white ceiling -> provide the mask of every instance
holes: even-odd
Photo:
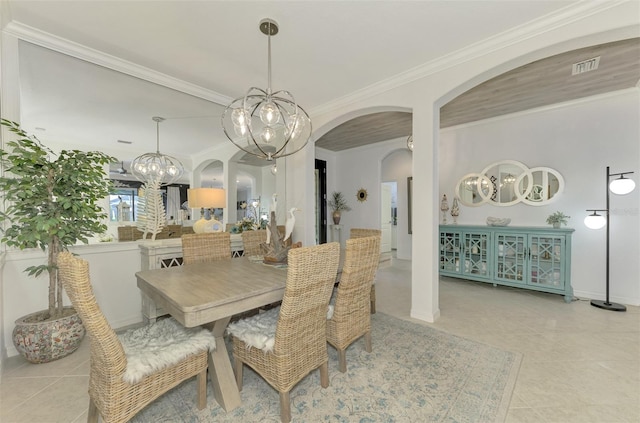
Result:
[[[581,5],[576,1],[511,0],[507,1],[26,1],[3,1],[3,13],[11,22],[6,30],[26,40],[66,45],[67,49],[102,58],[116,69],[139,69],[144,67],[161,73],[176,86],[180,83],[205,99],[198,98],[32,45],[22,46],[20,62],[23,124],[27,130],[47,129],[36,133],[40,138],[121,149],[132,157],[155,148],[156,132],[152,116],[166,117],[160,128],[160,147],[162,152],[180,156],[195,155],[218,143],[226,142],[218,122],[222,107],[232,98],[240,96],[251,86],[266,87],[267,69],[267,39],[258,29],[259,21],[268,16],[278,22],[281,31],[272,39],[273,89],[288,89],[310,114],[342,98],[442,58],[447,55],[550,14],[561,13]],[[118,139],[134,142],[129,145],[116,143]]]

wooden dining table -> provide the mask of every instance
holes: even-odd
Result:
[[[232,316],[247,311],[282,300],[286,281],[287,270],[282,268],[253,262],[244,257],[205,263],[136,272],[137,284],[142,293],[146,294],[156,307],[161,307],[187,328],[203,325],[212,330],[216,341],[216,348],[210,352],[209,371],[215,398],[221,407],[228,412],[241,405],[240,395],[235,379],[229,355],[225,346],[224,333]]]

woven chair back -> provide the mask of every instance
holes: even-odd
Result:
[[[319,363],[314,368],[328,359],[326,345],[326,314],[339,263],[340,245],[336,242],[313,246],[291,249],[288,254],[288,264],[286,285],[277,325],[274,349],[274,354],[278,355],[287,356],[292,360],[292,367],[296,367],[295,363],[306,356],[309,363]]]
[[[350,231],[350,238],[359,238],[363,237],[376,236],[381,237],[381,230],[377,229],[363,228],[351,228]]]
[[[264,252],[260,244],[266,243],[267,234],[265,230],[252,230],[248,231],[243,231],[241,235],[242,237],[244,256],[250,256],[263,255]]]
[[[75,309],[81,318],[90,339],[90,353],[91,365],[90,392],[97,386],[103,386],[113,380],[120,380],[126,368],[127,363],[125,353],[117,336],[107,321],[99,306],[93,293],[90,281],[88,261],[74,257],[70,252],[61,252],[58,256],[58,272],[64,288]]]
[[[230,233],[226,232],[212,232],[208,233],[187,234],[182,236],[182,242],[183,264],[187,265],[191,264],[209,262],[226,259],[231,259],[232,255],[230,237]]]
[[[375,277],[379,262],[380,250],[380,237],[375,235],[361,238],[353,238],[346,240],[346,250],[344,264],[340,281],[337,288],[333,320],[342,324],[342,329],[362,336],[363,329],[370,327],[370,296],[371,286]]]

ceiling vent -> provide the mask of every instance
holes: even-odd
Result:
[[[598,69],[600,58],[600,56],[594,58],[579,62],[573,64],[572,69],[572,75],[575,75],[584,73]]]

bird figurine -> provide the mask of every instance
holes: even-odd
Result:
[[[285,236],[283,241],[287,241],[290,237],[293,231],[295,223],[295,217],[294,213],[300,210],[299,208],[294,207],[289,210],[289,216],[286,221],[285,226]]]

